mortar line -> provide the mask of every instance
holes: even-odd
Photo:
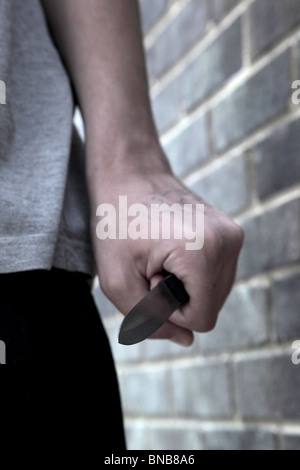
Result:
[[[126,419],[129,426],[137,424],[143,425],[146,427],[157,427],[162,429],[167,428],[173,428],[177,430],[181,429],[184,430],[186,429],[198,431],[206,431],[211,429],[218,430],[235,430],[239,431],[246,430],[260,429],[272,432],[282,432],[288,434],[300,433],[300,419],[298,422],[286,420],[280,422],[276,421],[257,418],[257,420],[245,418],[236,420],[226,418],[222,419],[218,418],[215,419],[203,417],[192,418],[178,417],[173,418],[168,416],[164,417],[144,417],[128,415]]]
[[[236,143],[232,147],[217,155],[212,156],[215,162],[223,160],[223,159],[240,155],[252,149],[272,135],[275,132],[281,128],[293,123],[300,119],[300,106],[298,106],[298,110],[294,113],[285,112],[285,115],[276,116],[275,119],[262,126],[250,135],[247,136],[242,140]],[[200,167],[184,177],[183,180],[185,184],[193,184],[202,174],[211,165],[211,161],[205,161]],[[162,142],[163,145],[167,145],[166,142]]]
[[[235,362],[273,358],[279,356],[292,354],[291,345],[293,341],[292,340],[277,344],[269,343],[265,343],[259,347],[257,345],[234,351],[220,352],[215,352],[205,355],[190,356],[171,358],[161,358],[148,360],[137,363],[118,363],[118,371],[121,375],[129,373],[131,371],[139,372],[140,371],[144,373],[148,372],[152,369],[154,371],[158,369],[188,368],[198,366],[211,366],[223,364],[227,364],[231,361]]]
[[[214,28],[209,31],[196,43],[173,64],[172,64],[168,70],[164,71],[160,77],[151,82],[151,92],[155,93],[157,88],[163,88],[165,84],[172,80],[191,62],[196,58],[198,54],[208,46],[209,46],[216,40],[245,12],[249,5],[256,0],[246,0],[241,3],[235,8]]]
[[[220,25],[216,28],[218,31],[213,30],[213,31],[209,33],[196,44],[169,69],[158,79],[154,82],[151,83],[150,90],[151,97],[157,96],[166,86],[180,75],[186,68],[196,57],[216,40],[247,10],[249,3],[246,1],[235,9],[234,10],[235,15],[231,14],[225,18],[226,22],[222,21]],[[267,50],[246,68],[242,68],[243,73],[239,79],[242,82],[269,64],[271,61],[300,40],[300,28],[290,32],[284,39],[277,43],[269,50]],[[236,78],[237,86],[239,85],[238,78]],[[254,0],[250,0],[251,4]],[[242,10],[240,7],[243,5]]]

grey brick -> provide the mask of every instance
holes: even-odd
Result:
[[[123,408],[125,413],[131,415],[150,416],[161,416],[170,414],[172,409],[172,403],[170,400],[170,390],[168,389],[169,375],[169,371],[164,369],[156,368],[151,369],[147,368],[145,371],[128,370],[120,373],[119,377],[122,400]]]
[[[152,99],[152,108],[155,121],[158,132],[162,133],[172,126],[178,121],[180,116],[179,111],[178,93],[177,84],[176,80],[169,84]]]
[[[221,161],[216,168],[210,168],[197,180],[192,184],[191,189],[222,211],[229,214],[233,214],[245,208],[249,202],[250,196],[250,191],[247,170],[247,164],[246,157],[243,155],[226,160]]]
[[[214,19],[218,22],[236,6],[239,4],[240,0],[209,0],[212,4],[213,11],[213,15]]]
[[[299,137],[300,125],[300,119],[275,131],[271,136],[256,147],[254,153],[254,158],[256,171],[257,189],[258,194],[261,199],[269,196],[275,192],[282,190],[300,181],[300,141]]]
[[[300,367],[295,366],[291,360],[291,355],[278,356],[274,355],[272,357],[240,361],[236,363],[235,374],[237,398],[237,403],[239,412],[244,418],[287,419],[295,420],[300,418],[299,390],[300,388]]]
[[[163,430],[153,429],[151,437],[152,445],[152,449],[159,450],[203,450],[203,445],[200,438],[199,434],[195,431],[189,430],[181,430],[173,429]]]
[[[255,217],[239,221],[244,230],[245,236],[244,245],[240,257],[238,267],[238,277],[247,277],[259,273],[272,268],[300,260],[300,246],[299,242],[300,236],[300,199],[298,198],[274,208],[266,212]]]
[[[272,118],[284,111],[290,98],[290,87],[291,83],[290,74],[290,62],[289,51],[286,51],[224,98],[216,104],[212,111],[212,124],[215,147],[218,152],[224,151],[233,144],[248,136],[260,126],[265,124]],[[273,78],[276,77],[276,86]]]
[[[270,432],[258,429],[244,430],[231,430],[226,429],[222,430],[212,430],[204,434],[205,449],[208,450],[276,450],[276,435]]]
[[[1,77],[0,79],[5,81],[9,77],[8,72],[9,65],[10,43],[12,39],[11,21],[13,17],[13,7],[11,2],[0,2],[0,38],[1,50],[0,63]]]
[[[213,417],[228,417],[232,412],[232,398],[230,393],[229,374],[228,365],[220,362],[219,364],[184,367],[180,367],[172,369],[172,387],[174,395],[174,406],[177,416],[194,417],[202,417],[206,416]]]
[[[197,431],[183,428],[178,429],[165,427],[159,428],[154,425],[137,422],[126,427],[127,444],[128,450],[203,450],[203,444],[201,439],[201,435]]]
[[[300,79],[300,42],[299,40],[298,47],[298,77],[296,77]]]
[[[282,437],[282,450],[300,450],[300,434],[284,434]]]
[[[201,351],[205,353],[229,351],[246,348],[250,346],[258,345],[264,342],[268,339],[268,289],[264,287],[242,285],[235,287],[220,313],[218,322],[216,327],[212,332],[201,335],[200,340]]]
[[[129,424],[125,419],[125,429],[126,441],[127,451],[132,450],[151,450],[151,445],[150,436],[148,432],[146,427],[141,423],[139,421],[135,424]]]
[[[164,340],[151,340],[149,339],[143,343],[145,348],[143,351],[143,356],[145,360],[150,360],[162,358],[166,359],[169,358],[169,359],[181,357],[188,356],[199,351],[196,339],[190,347],[186,348],[179,345],[173,342]]]
[[[276,335],[279,340],[294,339],[300,339],[300,273],[284,278],[275,280],[273,290],[273,300],[274,322]]]
[[[209,146],[206,115],[202,115],[188,127],[183,130],[171,141],[165,146],[165,150],[171,164],[173,170],[176,176],[181,177],[187,174],[199,166],[201,163],[209,158]]]
[[[139,0],[141,20],[143,33],[146,34],[154,25],[163,14],[166,10],[168,5],[168,0]]]
[[[291,29],[300,24],[300,7],[299,0],[260,0],[253,3],[250,8],[250,27],[253,34],[251,35],[252,45],[252,57],[255,57],[271,46],[286,33]]]
[[[146,55],[148,72],[150,79],[158,78],[180,58],[190,47],[194,45],[196,41],[202,37],[205,31],[207,14],[206,9],[206,4],[205,0],[190,0],[179,14],[167,28],[161,34],[150,48],[146,50]]]
[[[208,46],[205,50],[200,52],[196,59],[187,68],[182,75],[181,80],[181,102],[184,109],[190,110],[197,104],[210,94],[225,84],[227,80],[241,68],[242,60],[241,19],[238,19],[235,23],[228,28],[215,42]]]
[[[151,449],[158,450],[203,450],[203,445],[201,439],[199,435],[196,431],[184,429],[176,429],[172,428],[166,429],[154,429],[156,428],[147,431],[150,433],[151,445]]]

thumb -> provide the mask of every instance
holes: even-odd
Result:
[[[150,280],[150,287],[151,289],[155,287],[163,278],[163,275],[161,274],[156,274],[152,276]]]

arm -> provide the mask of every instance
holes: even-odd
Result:
[[[139,22],[138,8],[135,0],[59,0],[43,0],[44,5],[53,34],[69,72],[75,88],[85,123],[89,148],[87,165],[88,175],[93,177],[96,168],[103,176],[103,171],[119,170],[123,173],[124,169],[129,170],[130,164],[134,166],[139,165],[151,167],[166,168],[166,161],[162,156],[158,157],[157,152],[153,152],[151,160],[140,159],[140,148],[159,147],[155,127],[151,115]],[[99,159],[99,146],[101,142],[101,156]]]
[[[192,331],[207,331],[214,326],[218,313],[233,284],[237,259],[242,242],[242,231],[236,224],[205,202],[205,246],[201,251],[185,251],[185,240],[98,240],[96,236],[96,207],[104,202],[118,206],[118,195],[128,196],[128,204],[142,202],[150,205],[154,200],[169,203],[204,203],[174,178],[159,143],[150,108],[137,4],[135,0],[42,0],[58,47],[64,59],[74,86],[83,115],[86,130],[87,166],[87,175],[92,217],[91,224],[95,255],[101,284],[104,291],[124,314],[147,293],[150,284],[158,282],[163,268],[175,273],[184,283],[191,299],[187,305],[173,315],[170,321],[157,332],[156,337],[171,339],[182,344],[190,344],[193,337]]]

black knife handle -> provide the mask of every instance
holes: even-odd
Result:
[[[177,300],[180,305],[183,305],[188,302],[190,298],[188,294],[185,289],[184,284],[173,274],[165,270],[163,270],[164,282]]]

